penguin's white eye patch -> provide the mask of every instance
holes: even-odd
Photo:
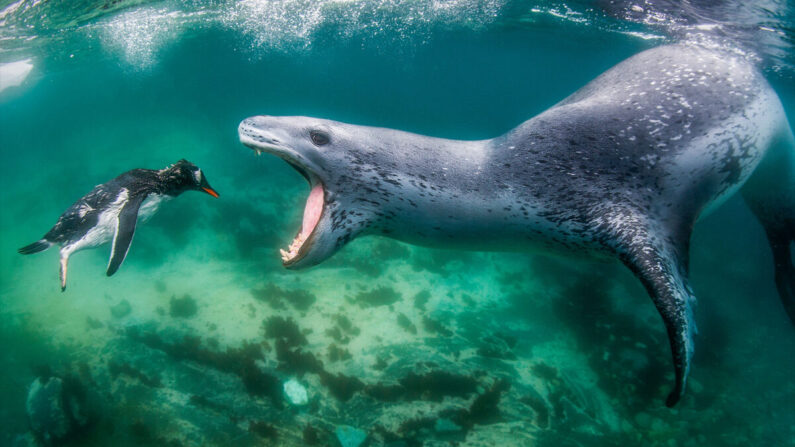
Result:
[[[201,169],[197,169],[196,171],[193,171],[193,175],[197,183],[201,183],[202,174]]]

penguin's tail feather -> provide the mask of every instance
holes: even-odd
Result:
[[[46,250],[52,246],[52,243],[44,239],[39,240],[33,243],[18,249],[19,254],[32,254],[40,252]]]

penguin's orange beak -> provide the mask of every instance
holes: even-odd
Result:
[[[202,187],[202,190],[208,194],[218,199],[219,195],[216,191],[209,187]]]
[[[214,198],[218,198],[219,194],[211,187],[204,176],[202,174],[201,179],[199,186],[200,190],[201,190],[214,197]]]

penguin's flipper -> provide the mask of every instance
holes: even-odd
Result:
[[[116,230],[114,235],[111,254],[107,270],[107,276],[113,275],[118,269],[124,260],[128,252],[135,230],[139,209],[145,195],[131,197],[128,201],[122,208],[118,216]]]

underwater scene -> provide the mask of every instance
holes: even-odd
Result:
[[[644,51],[674,43],[672,61],[696,47],[758,70],[778,97],[791,124],[795,120],[795,4],[786,0],[742,1],[292,0],[0,0],[0,446],[427,446],[795,446],[795,333],[793,321],[792,228],[780,247],[738,192],[699,218],[684,246],[678,306],[667,318],[650,278],[625,255],[597,256],[573,242],[566,250],[526,248],[510,236],[517,226],[505,195],[494,196],[493,207],[507,209],[504,220],[481,225],[469,192],[502,187],[514,173],[507,158],[489,176],[455,176],[494,143],[509,141],[521,124],[551,108],[617,64]],[[400,190],[400,176],[381,171],[374,146],[420,171],[421,189]],[[541,192],[598,204],[602,197],[564,177],[547,181]],[[292,128],[308,132],[301,144],[326,157],[353,157],[355,164],[314,169],[319,159],[294,155]],[[423,211],[373,211],[375,196],[412,204],[427,194],[441,199]],[[471,247],[435,243],[461,220]],[[759,175],[756,182],[786,198],[795,184]],[[732,178],[751,154],[725,159]],[[707,109],[704,114],[719,128],[730,120]],[[576,164],[596,164],[583,144]],[[367,162],[380,177],[356,177]],[[360,195],[343,209],[345,187]],[[619,219],[619,228],[634,235],[633,220]],[[270,119],[284,126],[269,133],[261,130]],[[379,217],[380,226],[362,221],[368,211]],[[600,189],[606,202],[621,185]],[[354,186],[332,187],[330,174]],[[545,170],[522,174],[535,183]],[[607,175],[594,175],[585,185],[602,183]],[[662,126],[690,126],[662,118]],[[774,120],[762,113],[760,129]],[[323,237],[348,229],[334,241]]]

